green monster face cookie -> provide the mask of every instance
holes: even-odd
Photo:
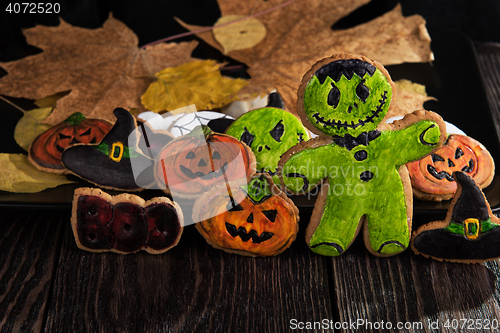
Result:
[[[257,163],[257,172],[266,172],[273,176],[273,181],[279,184],[279,178],[276,176],[278,163],[282,154],[294,145],[298,143],[309,139],[309,134],[298,118],[285,110],[271,107],[267,107],[259,109],[253,110],[241,116],[227,129],[226,134],[230,135],[245,143],[251,148],[255,155]]]
[[[355,137],[361,133],[375,130],[388,111],[392,95],[391,85],[381,70],[367,62],[357,59],[343,59],[326,64],[318,70],[309,82],[304,93],[304,111],[310,122],[324,134],[342,136],[349,134]]]

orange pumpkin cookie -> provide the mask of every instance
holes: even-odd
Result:
[[[155,165],[155,176],[158,186],[167,193],[182,198],[197,198],[206,191],[219,184],[240,179],[245,179],[255,172],[255,158],[250,148],[235,138],[228,135],[213,132],[206,126],[194,128],[191,133],[177,138],[165,146],[158,155]]]
[[[464,135],[452,134],[447,139],[443,146],[432,154],[420,160],[414,161],[407,164],[415,197],[422,200],[437,201],[452,199],[457,189],[457,184],[452,176],[453,172],[459,171],[463,172],[472,178],[478,185],[482,189],[488,186],[493,180],[495,168],[493,158],[485,147],[473,138]]]
[[[74,193],[71,222],[72,228],[77,245],[81,249],[92,252],[113,252],[125,254],[144,250],[152,254],[158,254],[163,253],[175,246],[179,242],[183,229],[183,214],[178,204],[165,197],[157,197],[147,201],[135,195],[124,193],[116,196],[112,196],[96,188],[77,188]]]
[[[86,118],[83,114],[76,112],[59,124],[52,127],[34,139],[30,147],[29,152],[29,160],[37,169],[48,172],[55,173],[67,173],[66,169],[61,161],[62,152],[67,148],[76,144],[98,144],[110,130],[112,128],[112,124],[105,120]]]
[[[196,223],[196,228],[209,244],[216,248],[232,253],[249,256],[271,256],[279,254],[289,247],[296,237],[298,230],[299,213],[297,208],[293,203],[284,193],[275,186],[270,176],[266,174],[254,174],[248,183],[235,182],[222,185],[203,195],[194,204],[193,219]]]

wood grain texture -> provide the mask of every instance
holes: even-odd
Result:
[[[44,328],[47,306],[52,286],[55,267],[59,252],[61,231],[61,222],[69,217],[67,212],[53,211],[2,209],[0,215],[0,332],[41,332]]]
[[[307,248],[302,238],[294,243],[291,248],[277,257],[253,258],[230,254],[211,248],[191,225],[185,231],[178,246],[162,255],[155,256],[142,252],[131,255],[119,255],[111,253],[93,254],[78,249],[69,228],[66,229],[50,307],[47,320],[47,332],[83,332],[88,328],[101,332],[289,332],[290,320],[306,321],[319,320],[332,316],[325,258],[314,255]]]
[[[441,262],[414,255],[410,249],[397,256],[386,258],[379,258],[372,255],[364,248],[364,243],[357,240],[342,256],[331,259],[333,279],[337,296],[340,322],[352,323],[362,319],[362,325],[355,327],[362,332],[461,332],[465,330],[448,328],[446,323],[452,323],[453,319],[481,320],[486,319],[500,321],[500,310],[498,292],[499,271],[497,261],[484,264],[469,265]],[[479,329],[474,332],[491,332],[491,330]],[[346,329],[341,332],[351,332],[353,329]],[[403,326],[403,330],[398,328],[398,322]]]

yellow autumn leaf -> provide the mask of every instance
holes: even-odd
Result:
[[[234,79],[222,76],[219,70],[219,65],[213,60],[193,61],[176,67],[167,68],[155,74],[157,80],[150,85],[146,91],[141,97],[142,104],[149,110],[156,112],[174,110],[188,105],[195,104],[197,110],[208,110],[224,106],[236,100],[236,95],[248,82],[243,79]]]
[[[214,37],[222,47],[225,54],[231,51],[250,48],[254,46],[264,39],[266,35],[266,29],[263,23],[262,23],[256,18],[245,18],[245,16],[239,15],[227,15],[219,18],[214,26],[213,33]]]
[[[29,111],[25,111],[23,116],[18,122],[15,128],[14,137],[19,146],[28,151],[31,144],[34,139],[40,134],[44,132],[49,129],[52,125],[40,123],[50,115],[52,111],[52,107],[43,107]]]
[[[425,85],[419,84],[406,79],[402,79],[395,81],[395,84],[398,89],[400,89],[419,94],[420,95],[427,96],[426,89]]]
[[[73,183],[69,180],[64,176],[40,171],[33,166],[28,160],[27,156],[22,154],[6,154],[2,153],[0,156],[0,190],[18,193],[36,193],[48,188],[52,188],[64,184]]]

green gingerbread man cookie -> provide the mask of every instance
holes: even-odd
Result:
[[[252,150],[256,158],[257,165],[256,168],[258,172],[267,173],[272,176],[275,184],[281,184],[277,173],[277,167],[281,156],[289,149],[300,142],[309,140],[309,133],[298,118],[289,112],[283,109],[272,107],[265,107],[247,112],[234,121],[225,133],[234,137],[248,145]]]
[[[305,126],[320,137],[298,144],[283,155],[279,163],[283,185],[295,193],[306,193],[314,189],[318,190],[318,197],[306,233],[306,241],[313,252],[329,256],[338,256],[348,248],[362,227],[366,248],[377,256],[389,256],[402,252],[408,247],[411,233],[412,205],[411,185],[405,163],[419,159],[435,150],[444,142],[446,134],[445,124],[437,114],[429,111],[416,111],[398,122],[388,126],[383,120],[389,109],[394,88],[394,84],[385,68],[377,62],[361,56],[344,54],[331,57],[318,62],[305,74],[298,92],[298,112]]]

